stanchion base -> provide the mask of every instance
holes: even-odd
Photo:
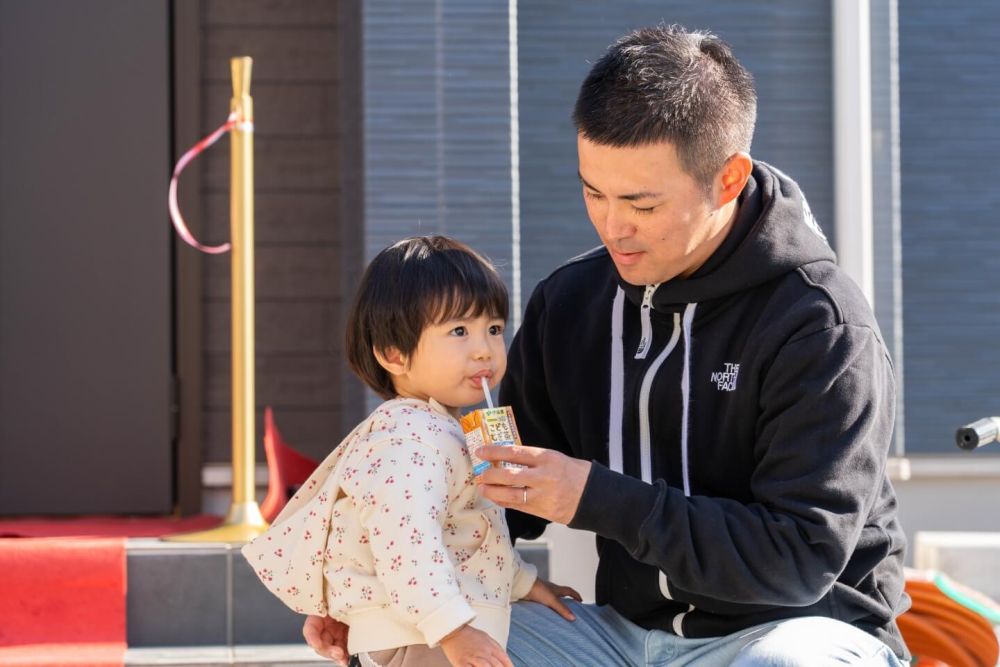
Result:
[[[256,502],[231,504],[229,512],[223,524],[215,528],[201,531],[164,536],[159,539],[170,542],[186,542],[245,543],[262,534],[269,526],[268,522],[264,519]]]

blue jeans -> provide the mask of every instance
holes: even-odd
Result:
[[[680,637],[664,631],[643,629],[623,617],[610,607],[579,603],[564,599],[578,619],[573,622],[567,621],[545,606],[532,602],[518,602],[513,605],[510,635],[507,646],[508,654],[516,667],[602,667],[625,666],[650,667],[711,667],[731,665],[741,667],[821,667],[827,665],[851,665],[903,667],[902,663],[886,645],[873,636],[846,623],[823,617],[807,617],[762,624],[724,637],[694,639]]]

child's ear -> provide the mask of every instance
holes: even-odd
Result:
[[[392,375],[401,375],[407,371],[408,363],[406,356],[396,347],[390,346],[383,351],[373,347],[373,353],[377,361],[386,371]]]

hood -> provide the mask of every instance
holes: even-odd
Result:
[[[764,283],[793,271],[803,265],[818,261],[836,261],[836,257],[811,212],[808,203],[796,182],[778,169],[760,161],[754,161],[751,176],[740,196],[740,206],[735,224],[724,242],[701,268],[688,278],[676,278],[659,285],[653,296],[653,308],[670,312],[677,309],[678,304],[698,303],[720,298]],[[619,277],[619,283],[632,302],[642,303],[644,287],[628,284]]]

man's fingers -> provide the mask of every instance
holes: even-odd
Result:
[[[514,486],[523,485],[528,473],[532,472],[527,468],[508,468],[497,465],[493,465],[485,470],[475,478],[476,483],[483,485],[491,485]]]
[[[490,500],[503,506],[516,508],[523,507],[530,498],[525,498],[525,488],[530,487],[533,477],[531,468],[510,468],[494,465],[477,476],[476,481],[481,495]],[[477,451],[489,449],[496,451],[502,451],[511,449],[511,447],[484,447]]]
[[[526,507],[531,500],[531,492],[525,488],[521,487],[498,485],[481,485],[479,490],[481,496],[501,506],[519,509]]]
[[[550,451],[543,448],[520,446],[502,446],[492,445],[478,448],[475,453],[480,459],[488,461],[505,461],[522,465],[531,465],[536,463],[538,458],[545,452]]]

